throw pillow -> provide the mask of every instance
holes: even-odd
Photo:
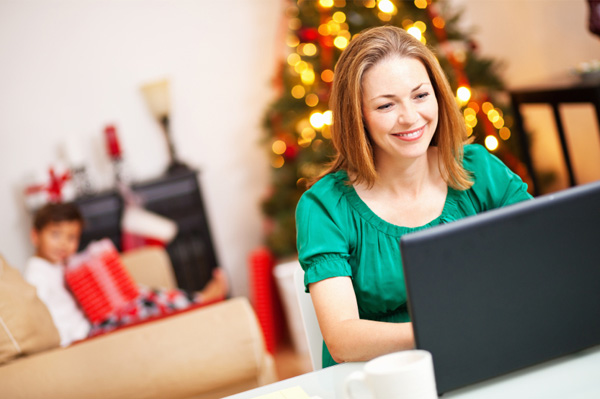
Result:
[[[0,365],[19,356],[27,355],[46,350],[59,346],[60,340],[58,332],[46,307],[36,294],[36,289],[24,280],[19,271],[9,266],[0,254]]]

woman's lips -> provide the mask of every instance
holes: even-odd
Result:
[[[421,127],[413,130],[392,134],[394,136],[402,140],[407,141],[413,141],[418,139],[423,135],[424,131],[425,125]]]

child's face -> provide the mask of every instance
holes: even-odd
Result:
[[[36,255],[53,263],[57,263],[64,264],[67,259],[77,251],[81,234],[81,224],[77,221],[63,221],[50,223],[40,230],[32,229],[32,239],[33,243],[36,248]]]

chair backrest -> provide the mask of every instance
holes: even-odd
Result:
[[[299,263],[297,267],[294,271],[294,284],[299,304],[302,321],[306,334],[311,362],[314,370],[318,370],[322,369],[322,357],[323,339],[316,315],[310,294],[305,292],[304,279],[304,272]]]

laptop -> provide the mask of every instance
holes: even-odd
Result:
[[[403,236],[400,243],[408,298],[408,307],[412,320],[417,348],[432,352],[437,387],[439,394],[507,373],[600,344],[600,182],[595,182],[487,212],[444,225]]]

